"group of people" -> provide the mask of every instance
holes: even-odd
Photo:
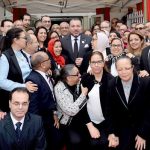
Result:
[[[25,14],[21,19],[14,22],[8,19],[1,21],[0,51],[1,49],[0,64],[0,150],[9,150],[19,149],[28,150],[36,149],[45,150],[61,150],[65,149],[70,150],[78,150],[86,148],[90,150],[96,150],[100,149],[105,150],[113,149],[120,150],[142,150],[150,148],[150,104],[149,100],[150,94],[150,81],[149,77],[150,69],[150,61],[149,54],[150,48],[148,40],[150,36],[149,30],[150,28],[150,23],[146,23],[145,25],[136,23],[135,27],[129,28],[115,17],[111,22],[107,21],[103,21],[100,25],[93,25],[92,29],[83,31],[81,21],[77,18],[71,19],[69,23],[65,22],[58,24],[51,24],[51,18],[48,16],[43,16],[35,22],[35,28],[30,27],[31,15]]]

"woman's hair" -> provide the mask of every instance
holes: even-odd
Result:
[[[73,68],[76,67],[74,64],[69,64],[65,65],[60,71],[60,73],[57,77],[57,81],[58,80],[65,82],[66,82],[66,78],[70,75],[71,75]]]
[[[56,33],[58,36],[60,40],[60,37],[57,31],[50,31],[48,34],[48,40],[51,40],[51,35],[54,33]]]
[[[101,52],[96,50],[97,51],[93,51],[90,55],[89,60],[90,63],[91,61],[91,59],[93,55],[99,55],[102,59],[104,62],[104,57],[102,53]]]
[[[37,37],[39,32],[40,29],[44,29],[46,32],[47,35],[47,29],[43,26],[39,26],[41,27],[36,28],[35,33],[36,38]],[[44,42],[44,46],[47,47],[48,43],[48,35],[46,39]],[[39,38],[37,38],[37,39],[38,39]]]
[[[110,34],[113,33],[115,33],[117,37],[121,39],[121,37],[120,33],[115,30],[110,31]]]
[[[9,32],[6,33],[6,37],[5,35],[1,40],[0,45],[0,50],[1,52],[9,48],[10,48],[13,43],[15,38],[19,38],[21,32],[24,32],[23,29],[19,28],[13,28],[7,31]]]
[[[142,49],[143,49],[145,45],[144,44],[144,37],[142,33],[140,31],[136,30],[131,32],[130,32],[128,36],[128,51],[133,54],[134,54],[134,51],[130,45],[130,36],[132,35],[136,35],[141,39],[139,40],[143,41],[141,45],[141,49],[140,50],[137,54],[137,55],[141,55]]]

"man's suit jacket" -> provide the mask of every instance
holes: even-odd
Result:
[[[149,63],[150,60],[147,59],[150,59],[150,53],[149,55],[150,47],[150,46],[147,47],[142,50],[142,51],[140,63],[140,66],[141,70],[145,70],[149,72],[147,73],[150,73],[150,61]]]
[[[32,70],[28,77],[26,78],[26,82],[28,81],[32,81],[34,83],[38,85],[38,90],[35,92],[30,94],[30,101],[29,108],[29,112],[40,115],[45,123],[52,123],[52,113],[56,108],[56,104],[53,97],[52,92],[48,84],[41,74],[33,70]]]
[[[112,127],[113,127],[111,132],[115,132],[115,134],[120,135],[120,131],[127,128],[133,130],[136,136],[137,134],[140,136],[145,139],[149,139],[150,135],[150,99],[150,91],[149,93],[150,85],[150,79],[148,78],[143,78],[137,77],[139,76],[135,74],[133,78],[133,80],[129,97],[128,103],[127,103],[122,83],[120,78],[116,77],[113,81],[110,82],[110,87],[108,96],[110,107],[110,112]]]
[[[21,133],[21,137],[19,143],[17,140],[15,129],[11,118],[10,115],[11,114],[7,114],[4,119],[0,120],[0,150],[45,150],[46,144],[45,136],[43,128],[42,121],[41,117],[28,113],[27,113],[25,117],[24,123],[23,126]]]
[[[75,62],[74,52],[72,46],[71,35],[68,35],[61,39],[62,47],[63,51],[62,49],[62,53],[66,59],[66,62],[69,64],[74,64]],[[83,58],[84,56],[87,52],[92,50],[91,47],[91,39],[92,41],[91,37],[89,37],[83,34],[81,34],[80,40],[80,44],[78,45],[80,45],[78,53],[78,57],[79,57]]]

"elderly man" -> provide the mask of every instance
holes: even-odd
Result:
[[[45,150],[46,144],[45,136],[43,128],[42,121],[41,117],[28,113],[27,114],[29,103],[29,94],[27,89],[23,87],[18,87],[13,90],[10,94],[10,98],[9,102],[10,112],[3,118],[5,119],[0,120],[0,149],[3,150],[34,150],[36,149],[41,150]]]
[[[47,141],[48,145],[47,149],[55,150],[59,150],[61,146],[60,141],[62,140],[61,139],[58,128],[59,126],[58,119],[56,115],[56,108],[55,97],[53,91],[53,84],[51,78],[47,77],[47,73],[51,66],[51,64],[50,60],[48,56],[45,52],[40,52],[40,51],[32,55],[31,62],[33,69],[30,74],[27,78],[26,81],[31,81],[38,85],[38,89],[37,92],[31,93],[29,109],[29,112],[40,115],[41,116],[43,121],[46,134]]]

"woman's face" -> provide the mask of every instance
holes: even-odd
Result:
[[[94,34],[98,32],[100,32],[100,28],[97,24],[95,27],[94,25],[93,34]]]
[[[97,39],[97,34],[94,34],[92,38],[91,45],[92,43],[92,49],[95,50],[97,49],[97,41],[98,37]]]
[[[111,45],[111,52],[113,56],[118,56],[123,52],[123,48],[122,44],[120,40],[117,39],[113,41]]]
[[[119,77],[125,82],[126,82],[132,79],[133,75],[133,67],[130,60],[125,58],[123,59],[121,59],[116,62],[116,67],[118,74]]]
[[[47,37],[47,33],[45,29],[44,28],[40,28],[42,29],[39,29],[39,31],[37,35],[37,38],[39,42],[44,42],[45,41]]]
[[[59,36],[54,32],[53,32],[50,37],[50,39],[54,39],[57,40],[58,39],[59,41]]]
[[[56,56],[60,56],[61,55],[62,49],[61,43],[62,42],[59,41],[55,42],[54,47],[54,52]]]
[[[125,32],[123,35],[122,39],[124,43],[127,43],[128,41],[128,35],[131,33],[129,32]]]
[[[112,39],[117,38],[117,37],[116,33],[112,33],[114,32],[110,33],[109,38],[109,43],[111,43]]]
[[[143,41],[142,42],[139,36],[135,34],[131,34],[129,38],[129,42],[130,46],[133,50],[137,50],[141,48]]]
[[[103,71],[104,65],[104,61],[103,61],[101,56],[98,54],[94,54],[91,58],[90,62],[90,66],[92,70],[93,74],[97,74],[101,73],[102,69]]]

